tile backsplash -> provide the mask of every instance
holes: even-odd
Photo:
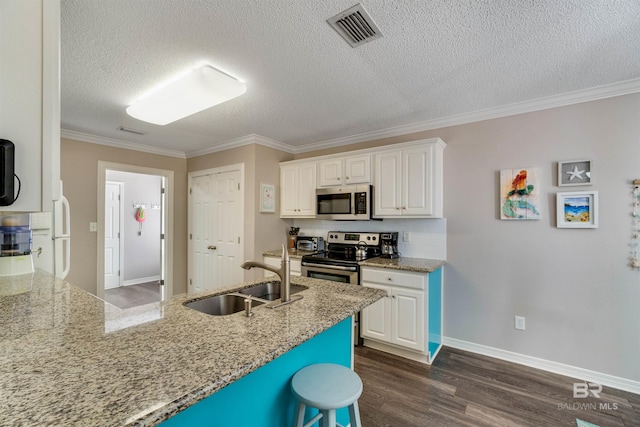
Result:
[[[373,232],[392,232],[397,231],[399,235],[398,245],[401,256],[407,257],[437,259],[446,260],[446,219],[387,219],[380,221],[325,221],[310,219],[296,219],[293,224],[300,229],[300,235],[321,236],[326,238],[328,231]],[[410,241],[403,241],[403,235],[407,231],[410,235]]]

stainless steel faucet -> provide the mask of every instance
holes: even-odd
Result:
[[[249,270],[254,267],[258,267],[272,272],[276,274],[280,277],[280,282],[281,304],[290,302],[291,299],[290,294],[290,260],[288,252],[283,243],[282,248],[281,265],[279,269],[260,262],[252,261],[246,261],[240,266],[244,269]]]

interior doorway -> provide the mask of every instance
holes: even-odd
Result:
[[[165,300],[173,294],[172,271],[172,216],[166,213],[173,211],[173,171],[162,170],[131,165],[111,163],[100,161],[98,170],[98,217],[97,296],[123,309]]]

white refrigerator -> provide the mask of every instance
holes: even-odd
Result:
[[[54,203],[53,212],[40,212],[31,214],[32,244],[32,253],[34,268],[39,268],[57,276],[63,280],[68,274],[70,267],[70,250],[71,246],[70,225],[70,209],[68,201],[64,196],[62,192],[62,182],[61,185],[61,195],[59,200]]]

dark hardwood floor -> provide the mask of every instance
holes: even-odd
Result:
[[[364,390],[359,402],[363,427],[392,426],[402,427],[419,426],[529,426],[533,427],[576,426],[576,418],[602,427],[625,426],[640,426],[640,396],[604,386],[599,398],[573,398],[573,383],[579,380],[447,347],[442,349],[432,366],[422,364],[364,347],[357,347],[355,353],[355,370],[363,380]]]
[[[105,290],[104,295],[104,300],[122,309],[125,309],[160,301],[161,298],[159,281],[153,281],[140,284],[121,287]]]

